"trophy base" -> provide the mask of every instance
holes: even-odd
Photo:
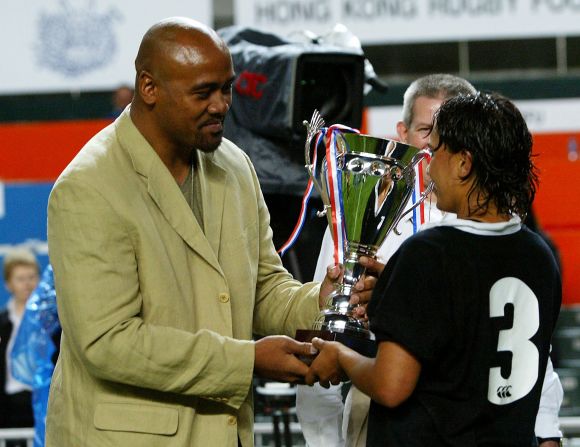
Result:
[[[328,330],[302,329],[297,330],[295,339],[302,342],[310,342],[315,337],[316,337],[329,341],[337,341],[354,350],[360,354],[371,358],[375,358],[377,350],[376,341],[369,339],[355,336],[342,332],[332,332]]]

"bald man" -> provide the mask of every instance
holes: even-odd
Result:
[[[57,180],[49,200],[48,237],[63,332],[60,357],[52,381],[47,421],[47,447],[163,446],[253,446],[251,384],[254,372],[270,379],[295,382],[304,376],[308,368],[295,356],[310,354],[310,346],[276,334],[293,335],[297,328],[310,327],[332,285],[330,276],[321,283],[300,284],[284,269],[273,246],[268,212],[253,168],[247,156],[232,143],[222,138],[224,119],[231,103],[234,74],[229,51],[214,31],[193,20],[173,17],[156,24],[145,34],[136,59],[135,95],[132,103],[115,122],[89,141]],[[252,333],[265,336],[254,343]]]

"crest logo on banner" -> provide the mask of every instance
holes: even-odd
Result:
[[[86,1],[84,6],[73,7],[68,0],[60,0],[60,10],[48,13],[43,10],[38,19],[38,37],[36,51],[40,65],[70,78],[74,78],[107,65],[111,62],[117,50],[117,40],[114,28],[115,22],[122,17],[118,9],[112,7],[106,12],[97,11],[97,0]]]

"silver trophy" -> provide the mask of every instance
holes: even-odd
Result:
[[[328,296],[325,307],[310,330],[298,330],[296,338],[305,341],[317,337],[339,341],[368,356],[373,356],[376,350],[371,334],[362,322],[353,316],[353,307],[348,303],[355,284],[365,274],[365,268],[358,262],[359,256],[375,257],[380,246],[391,231],[395,231],[400,219],[421,203],[432,189],[431,183],[412,207],[407,206],[415,185],[416,167],[430,153],[400,142],[341,130],[326,133],[322,139],[319,133],[325,131],[323,120],[316,110],[309,124],[305,122],[307,129],[305,151],[306,167],[314,185],[320,193],[337,250],[340,255],[338,261],[344,265],[344,274],[341,282],[336,284],[333,292]],[[310,153],[320,150],[318,146],[327,147],[326,155],[318,165]],[[320,182],[314,173],[320,167]],[[333,146],[333,151],[329,152],[328,146]]]

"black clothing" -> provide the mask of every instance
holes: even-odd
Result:
[[[406,240],[388,263],[376,286],[369,308],[370,326],[379,341],[394,341],[412,353],[422,365],[417,386],[409,399],[397,408],[389,409],[372,401],[370,412],[367,445],[392,447],[437,446],[517,446],[528,447],[534,436],[534,428],[549,350],[551,335],[558,315],[561,299],[561,281],[558,268],[549,249],[540,237],[524,226],[518,231],[493,235],[479,235],[442,225],[421,232]]]
[[[0,412],[0,428],[10,428],[33,427],[33,417],[31,401],[31,392],[25,391],[13,394],[6,394],[5,390],[6,378],[6,352],[13,326],[8,314],[7,310],[0,312]]]

